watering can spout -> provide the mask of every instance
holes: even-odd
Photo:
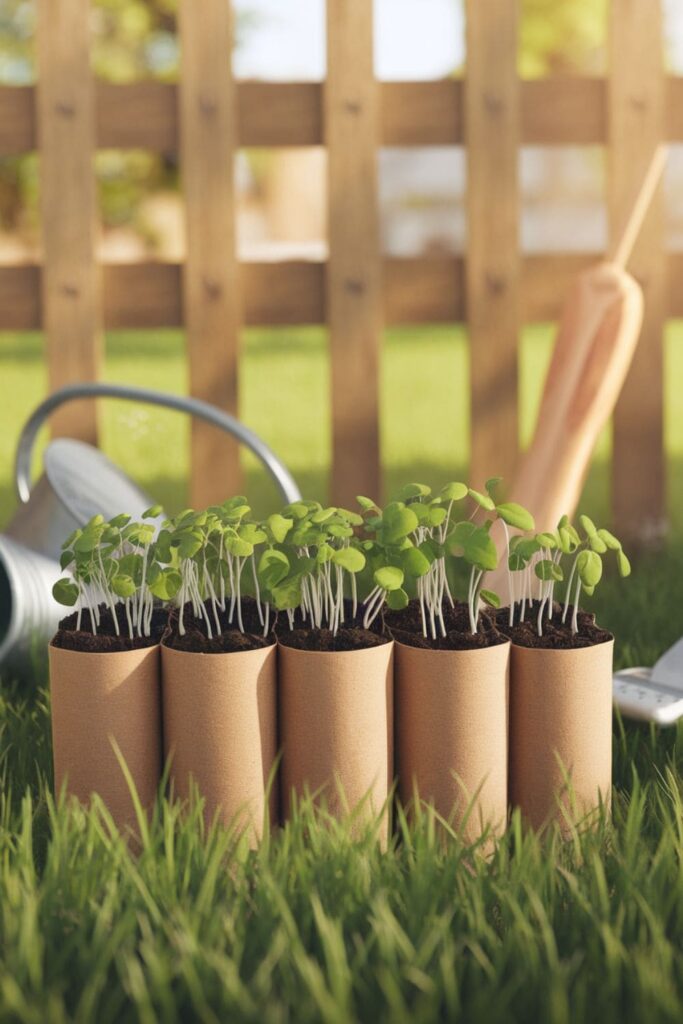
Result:
[[[198,399],[168,395],[152,390],[112,384],[84,384],[67,387],[51,395],[31,415],[20,436],[15,464],[17,493],[21,503],[15,517],[0,538],[0,670],[22,671],[29,663],[28,655],[34,641],[48,641],[64,611],[52,598],[52,587],[60,573],[59,557],[64,539],[98,513],[108,519],[124,511],[136,518],[156,502],[133,483],[115,464],[94,447],[72,439],[53,440],[44,453],[44,473],[33,487],[30,478],[31,459],[36,437],[46,418],[63,403],[79,398],[109,397],[158,405],[187,412],[223,429],[258,456],[274,480],[287,503],[300,499],[300,490],[284,465],[260,438],[228,414]]]

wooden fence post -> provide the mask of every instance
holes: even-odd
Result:
[[[373,5],[367,0],[327,0],[327,43],[328,65],[324,94],[325,142],[328,153],[328,218],[329,256],[327,271],[327,318],[330,333],[333,449],[331,497],[336,504],[351,504],[358,493],[378,497],[381,488],[378,413],[379,373],[378,369],[382,331],[382,305],[377,194],[378,92],[373,69]]]
[[[518,450],[518,420],[517,397],[520,264],[518,229],[518,158],[520,110],[517,68],[517,0],[467,0],[465,107],[465,138],[467,149],[467,200],[466,305],[470,345],[471,410],[471,480],[480,486],[491,475],[502,475],[509,481],[513,472]]]
[[[102,350],[101,327],[101,288],[95,256],[96,218],[96,191],[93,162],[95,147],[95,89],[90,67],[89,0],[40,0],[37,23],[38,79],[36,94],[36,115],[40,160],[40,199],[44,250],[41,295],[50,391],[77,381],[94,380],[99,376]],[[73,436],[95,444],[97,440],[96,410],[93,401],[66,406],[53,417],[53,433]]]
[[[644,289],[645,309],[643,328],[635,356],[614,416],[613,466],[613,514],[621,532],[645,540],[655,540],[663,531],[665,511],[665,459],[663,429],[663,333],[666,311],[666,263],[665,259],[661,186],[645,221],[628,268],[639,281]],[[611,239],[618,239],[655,149],[664,137],[665,82],[664,77],[661,7],[659,0],[612,0],[610,23],[610,65],[608,99],[608,207]]]
[[[200,13],[194,0],[181,0],[179,11],[182,74],[179,86],[180,143],[182,182],[185,203],[187,251],[183,279],[184,321],[187,329],[190,393],[236,415],[238,400],[237,389],[241,302],[236,251],[234,162],[237,145],[237,113],[235,84],[232,72],[232,12],[229,0],[203,0]],[[238,446],[213,427],[193,421],[191,439],[191,501],[198,506],[219,502],[239,490],[241,477]]]

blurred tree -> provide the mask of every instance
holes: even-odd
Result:
[[[605,70],[605,47],[607,27],[608,0],[521,0],[518,60],[520,75],[531,78],[560,73],[598,73]]]

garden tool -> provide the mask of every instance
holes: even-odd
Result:
[[[579,275],[563,307],[558,334],[546,380],[533,439],[521,460],[509,497],[530,509],[538,530],[554,530],[561,516],[574,513],[597,438],[613,411],[632,360],[642,325],[643,297],[639,284],[625,269],[666,164],[667,146],[660,146],[655,150],[623,232],[609,258]],[[683,641],[664,655],[653,669],[636,668],[614,675],[614,701],[625,715],[671,722],[683,714]],[[490,574],[487,587],[504,594],[506,569],[503,558],[495,573]],[[505,539],[501,531],[495,535],[499,553],[503,554]]]
[[[655,722],[660,725],[672,725],[683,716],[683,638],[681,638],[661,656],[652,668],[635,667],[621,670],[613,676],[613,690],[614,700],[624,716]]]
[[[98,513],[108,518],[125,511],[135,518],[156,502],[135,485],[114,463],[93,446],[69,438],[52,441],[45,450],[43,473],[35,485],[31,484],[31,459],[37,435],[46,418],[61,405],[74,399],[110,397],[160,406],[186,412],[223,430],[250,449],[261,460],[287,503],[300,499],[300,492],[290,472],[259,437],[233,417],[206,402],[147,389],[113,384],[77,384],[57,391],[38,406],[24,426],[18,444],[15,465],[15,483],[20,506],[12,522],[0,536],[0,670],[9,666],[15,672],[27,667],[32,643],[48,640],[65,611],[52,598],[52,587],[60,573],[59,558],[63,539]]]
[[[535,516],[537,530],[554,529],[562,514],[572,515],[576,508],[592,453],[601,430],[612,414],[631,363],[642,325],[643,299],[641,285],[627,272],[626,267],[664,168],[667,149],[662,145],[656,149],[625,227],[609,258],[579,275],[563,307],[556,343],[547,376],[533,439],[521,460],[510,497],[521,502]]]

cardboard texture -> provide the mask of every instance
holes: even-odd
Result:
[[[427,650],[396,643],[396,734],[399,795],[404,806],[409,807],[417,794],[423,803],[432,805],[441,817],[452,822],[468,842],[476,841],[487,826],[494,836],[504,833],[507,817],[507,762],[509,643],[475,650]]]
[[[208,827],[217,814],[226,826],[237,820],[239,830],[249,829],[251,843],[255,844],[262,836],[267,788],[277,753],[277,654],[275,645],[260,649],[220,654],[206,654],[178,651],[162,645],[162,684],[165,757],[171,759],[170,781],[174,795],[184,801],[189,799],[194,783],[205,801],[204,816]],[[270,792],[269,812],[271,823],[277,823],[277,784],[273,782]]]
[[[358,811],[360,821],[377,817],[386,801],[393,778],[393,642],[356,651],[316,652],[279,646],[280,722],[283,753],[282,768],[282,790],[284,814],[289,817],[293,791],[300,797],[307,792],[324,800],[331,813],[340,817],[353,810],[363,801],[363,810]],[[389,816],[388,807],[381,832],[382,841],[388,836]]]
[[[94,792],[102,798],[118,827],[123,831],[128,826],[136,830],[134,807],[129,788],[112,741],[117,745],[133,779],[142,806],[149,810],[155,801],[162,765],[159,646],[114,653],[86,653],[49,646],[49,656],[55,789],[57,795],[66,781],[67,792],[86,805]]]
[[[513,645],[511,658],[510,721],[510,780],[512,805],[520,807],[526,821],[536,829],[556,820],[565,832],[570,828],[569,823],[582,821],[602,803],[609,806],[611,790],[612,740],[612,673],[613,641],[586,648],[565,650],[529,649]],[[566,779],[571,781],[571,795]]]

